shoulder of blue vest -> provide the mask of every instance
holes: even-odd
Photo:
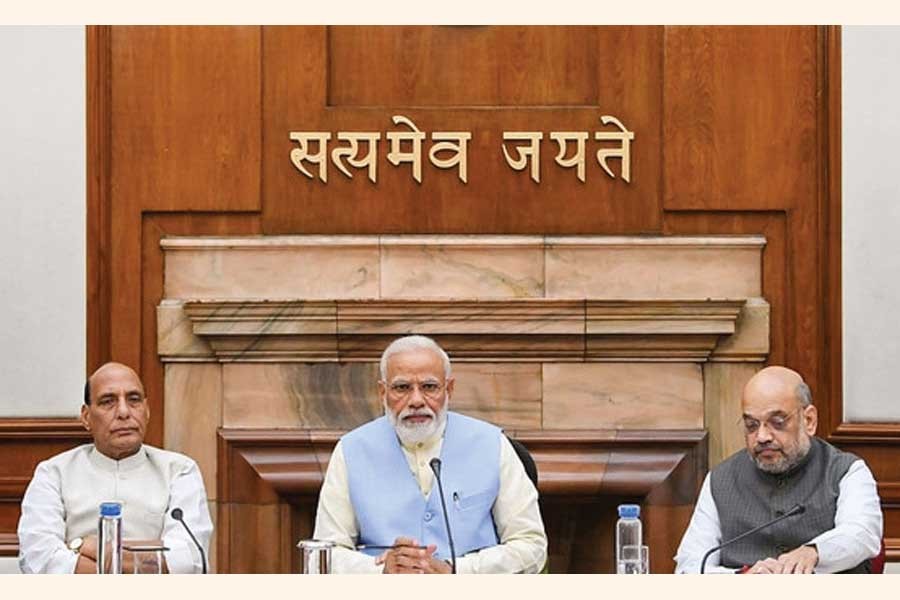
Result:
[[[383,415],[382,416],[365,423],[355,428],[344,434],[341,438],[342,441],[350,439],[351,440],[355,437],[375,428],[382,427],[384,422],[387,421],[387,417]]]
[[[467,424],[473,427],[478,427],[488,431],[496,432],[498,434],[502,432],[502,429],[491,423],[486,421],[451,411],[448,411],[448,417],[460,421],[467,422]]]

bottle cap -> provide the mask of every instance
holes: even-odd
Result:
[[[620,518],[639,518],[640,514],[640,506],[636,504],[623,504],[618,506],[618,514]]]
[[[116,517],[121,516],[122,505],[118,502],[106,502],[100,504],[100,517]]]

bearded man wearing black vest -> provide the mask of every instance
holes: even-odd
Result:
[[[809,389],[799,374],[785,367],[770,367],[761,371],[749,380],[742,394],[742,423],[747,447],[725,460],[706,476],[692,519],[675,557],[677,573],[698,573],[703,555],[717,545],[789,512],[797,504],[805,508],[803,513],[785,519],[709,556],[706,573],[869,573],[869,562],[880,550],[883,522],[875,480],[864,461],[815,437],[817,414]]]

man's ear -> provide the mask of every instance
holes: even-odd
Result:
[[[91,431],[90,414],[90,408],[88,405],[82,404],[80,415],[80,421],[87,431]]]
[[[812,436],[816,433],[818,418],[817,409],[815,405],[810,405],[803,410],[804,418],[804,426],[808,435]]]
[[[448,401],[451,397],[454,389],[455,380],[452,376],[446,380],[446,391]]]

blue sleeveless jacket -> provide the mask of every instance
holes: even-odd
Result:
[[[386,417],[381,417],[346,434],[342,439],[342,448],[347,467],[350,497],[360,530],[358,543],[369,545],[391,545],[398,536],[415,537],[422,545],[437,544],[436,558],[449,559],[450,553],[441,507],[438,483],[434,482],[428,498],[424,498],[402,450],[394,428]],[[441,477],[457,556],[500,543],[490,511],[499,491],[499,465],[501,430],[491,424],[449,411],[440,456],[442,463]],[[381,550],[369,550],[368,554],[380,554]]]

